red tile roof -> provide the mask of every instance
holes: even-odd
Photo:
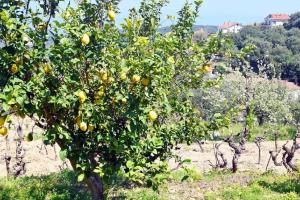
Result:
[[[237,25],[237,26],[242,24],[235,22],[226,22],[218,27],[220,28],[218,29],[222,29],[220,30],[224,29],[228,29],[229,28]]]
[[[280,21],[286,21],[290,19],[290,16],[287,14],[271,14],[266,18],[269,18],[273,20]]]

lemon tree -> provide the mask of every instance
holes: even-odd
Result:
[[[193,31],[192,27],[197,15],[201,1],[197,0],[192,4],[186,3],[179,13],[178,20],[169,33],[162,35],[158,30],[162,6],[167,2],[163,0],[142,1],[140,9],[131,9],[129,17],[124,20],[120,27],[115,24],[118,1],[82,1],[75,7],[68,6],[65,10],[58,10],[61,1],[56,0],[40,1],[17,1],[0,3],[0,39],[1,43],[0,56],[0,96],[1,102],[0,135],[6,135],[5,118],[9,115],[25,115],[31,118],[35,124],[44,130],[44,143],[49,144],[57,144],[61,147],[60,158],[69,160],[78,175],[78,180],[83,181],[88,185],[94,199],[103,199],[103,180],[116,174],[123,173],[130,180],[138,184],[154,185],[157,174],[167,169],[167,161],[172,155],[171,149],[178,143],[189,142],[208,130],[207,122],[202,121],[190,100],[190,89],[203,87],[203,77],[212,70],[206,63],[221,49],[222,43],[217,37],[211,36],[206,43],[199,45],[192,42]]]

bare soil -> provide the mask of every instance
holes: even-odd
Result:
[[[266,141],[261,143],[261,161],[258,165],[258,150],[257,146],[253,143],[246,143],[246,149],[239,159],[239,171],[258,171],[265,172],[266,168],[269,158],[269,150],[275,150],[275,145],[273,141]],[[209,159],[215,165],[215,160],[213,146],[214,142],[209,141],[202,145],[204,152],[201,151],[197,143],[190,146],[184,145],[180,145],[180,149],[175,152],[184,159],[191,159],[192,165],[201,171],[204,172],[210,171],[212,168],[210,165]],[[232,162],[233,152],[227,143],[221,142],[222,144],[220,150],[225,156],[228,162],[228,168],[232,168]],[[277,167],[273,164],[271,159],[268,169],[281,174],[288,172],[283,166]],[[300,165],[300,151],[296,152],[293,162],[294,161],[296,165]],[[280,148],[288,141],[278,141],[278,148]],[[175,168],[178,165],[171,159],[170,164],[171,167]],[[282,157],[282,153],[280,153],[278,157],[278,161],[281,161]],[[292,146],[292,141],[289,141],[288,145]]]
[[[238,174],[233,174],[229,177],[221,177],[223,176],[218,177],[211,181],[205,181],[205,180],[197,182],[185,182],[184,184],[180,183],[174,183],[176,182],[170,183],[168,185],[168,193],[166,194],[167,198],[167,199],[174,200],[190,199],[193,200],[203,200],[205,199],[203,191],[209,192],[208,191],[214,192],[224,188],[234,185],[246,186],[257,177],[253,176]]]
[[[25,158],[24,158],[26,165],[26,176],[30,176],[32,175],[36,176],[47,175],[53,172],[57,172],[66,168],[70,168],[70,163],[61,161],[58,155],[59,151],[59,147],[57,145],[53,146],[47,145],[49,146],[44,145],[41,139],[33,141],[29,142],[23,141],[23,148],[25,151]],[[30,132],[34,132],[34,134],[39,135],[44,131],[32,125],[33,123],[28,119],[13,118],[13,123],[9,127],[9,132],[8,137],[0,137],[0,177],[7,175],[5,160],[5,154],[9,155],[12,159],[10,165],[11,169],[16,161],[16,141],[19,137],[16,130],[19,124],[21,125],[22,129],[22,133],[24,136]]]
[[[36,140],[31,142],[24,142],[23,146],[25,150],[26,174],[24,174],[29,176],[34,175],[46,175],[50,173],[59,171],[66,168],[70,168],[70,163],[61,161],[58,156],[59,148],[58,146],[45,146],[41,140]],[[180,145],[180,149],[175,152],[184,159],[191,159],[192,163],[191,165],[202,172],[210,171],[212,168],[209,163],[209,159],[213,164],[215,161],[213,147],[214,143],[209,141],[203,145],[204,152],[201,152],[197,143],[190,146],[184,145]],[[270,141],[262,142],[261,164],[258,164],[258,149],[254,143],[247,143],[245,151],[240,158],[239,163],[239,171],[246,171],[251,170],[264,172],[269,158],[269,151],[274,149],[274,142]],[[4,157],[6,152],[12,157],[11,166],[15,163],[15,151],[17,134],[16,131],[17,125],[11,125],[9,136],[6,140],[4,137],[0,137],[0,176],[6,176],[6,169]],[[30,121],[26,120],[17,120],[13,123],[16,124],[21,123],[24,134],[29,133],[33,127],[35,133],[40,133],[43,131],[35,127],[30,126]],[[223,143],[220,148],[221,151],[225,156],[228,162],[228,168],[230,168],[233,153],[230,147],[225,143]],[[287,172],[284,167],[275,167],[271,160],[268,169],[276,172],[282,174]],[[300,163],[300,151],[298,151],[295,156],[294,161],[298,166]],[[177,164],[173,159],[169,162],[171,168],[176,168]],[[287,141],[279,141],[278,143],[279,148]],[[277,159],[281,161],[282,154],[280,154]],[[292,141],[288,143],[291,145]]]

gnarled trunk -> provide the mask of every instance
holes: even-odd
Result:
[[[99,175],[95,173],[90,174],[85,180],[85,182],[87,185],[91,193],[93,200],[104,200],[104,190],[103,183]]]
[[[92,198],[94,200],[104,200],[104,188],[103,181],[102,181],[100,176],[97,174],[93,172],[88,175],[87,176],[84,180],[84,181],[87,185],[90,192],[91,192]],[[71,164],[74,171],[76,171],[76,161],[69,159]]]
[[[84,180],[84,181],[87,185],[90,192],[93,200],[104,200],[104,186],[103,181],[102,181],[100,176],[96,173],[92,172],[89,174],[88,174]],[[69,160],[74,171],[76,171],[76,161],[72,159],[69,159]],[[58,145],[62,148],[64,146],[62,142],[58,141],[57,140]]]
[[[104,188],[103,181],[102,181],[100,176],[97,174],[93,172],[86,176],[86,177],[84,180],[84,181],[87,185],[90,192],[91,192],[92,198],[94,200],[104,200]],[[76,171],[76,161],[72,160],[69,159],[71,164],[74,171]]]

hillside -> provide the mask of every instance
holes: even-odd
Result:
[[[218,31],[218,27],[217,26],[209,25],[194,25],[193,27],[193,31],[195,31],[195,32],[201,29],[202,29],[209,34],[216,33]],[[164,34],[171,31],[171,27],[169,26],[165,26],[167,27],[163,27],[159,29],[160,32]]]

